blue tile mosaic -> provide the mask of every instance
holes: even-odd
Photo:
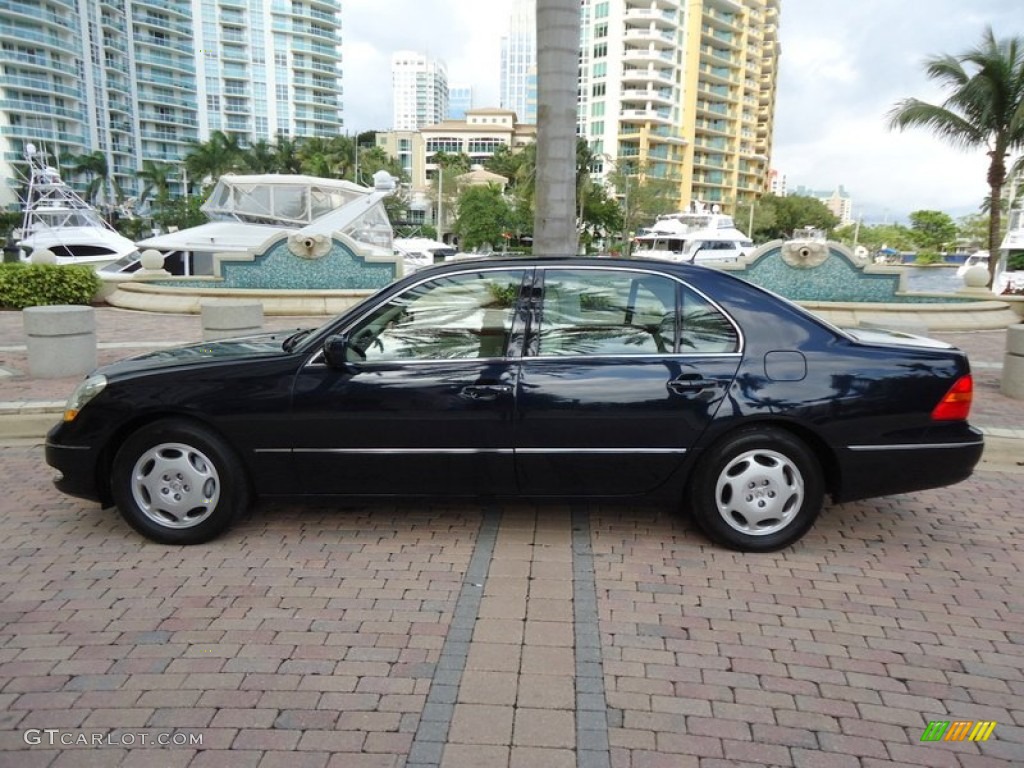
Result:
[[[794,301],[910,303],[947,303],[973,300],[969,298],[947,296],[941,298],[900,294],[900,274],[867,272],[843,253],[830,245],[828,256],[818,267],[800,268],[789,266],[782,258],[782,248],[780,244],[765,251],[743,269],[731,271],[736,275]]]
[[[252,261],[221,261],[221,282],[177,280],[173,281],[153,281],[158,285],[188,288],[258,289],[267,290],[332,290],[337,289],[372,290],[385,286],[396,279],[397,266],[394,262],[373,263],[356,254],[344,244],[333,238],[330,251],[322,258],[312,259],[299,258],[289,250],[287,239],[282,239]]]

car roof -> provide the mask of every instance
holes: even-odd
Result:
[[[630,259],[611,257],[579,256],[505,256],[499,255],[482,255],[478,257],[458,258],[418,269],[413,275],[422,277],[428,274],[457,271],[461,268],[484,265],[491,267],[508,267],[513,268],[559,266],[592,266],[624,268],[681,275],[692,274],[706,274],[712,270],[702,265],[684,264],[646,259]]]

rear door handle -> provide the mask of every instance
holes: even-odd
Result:
[[[512,390],[511,385],[496,384],[491,385],[473,385],[464,387],[460,392],[460,397],[470,400],[477,401],[492,401],[497,399],[499,395],[510,394]]]
[[[673,392],[679,394],[685,394],[699,391],[718,386],[715,380],[703,378],[698,375],[691,376],[681,376],[668,383],[668,388]]]

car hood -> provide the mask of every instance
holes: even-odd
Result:
[[[228,339],[218,340],[168,348],[133,356],[101,367],[97,372],[109,377],[144,371],[185,366],[199,366],[231,360],[253,359],[287,355],[281,345],[295,330],[287,330]]]
[[[942,341],[918,335],[903,331],[878,328],[842,328],[843,332],[858,342],[869,344],[883,344],[935,349],[953,349],[953,346]]]

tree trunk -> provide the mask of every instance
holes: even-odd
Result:
[[[996,148],[989,152],[991,160],[988,172],[988,180],[990,187],[990,212],[988,246],[989,250],[989,288],[994,291],[997,287],[995,283],[995,279],[1000,259],[1000,241],[1002,197],[1002,189],[1006,179],[1005,152],[998,142]]]
[[[536,157],[536,180],[533,252],[537,255],[571,255],[577,252],[576,211],[576,140],[578,68],[579,64],[580,0],[537,0],[538,121]]]

